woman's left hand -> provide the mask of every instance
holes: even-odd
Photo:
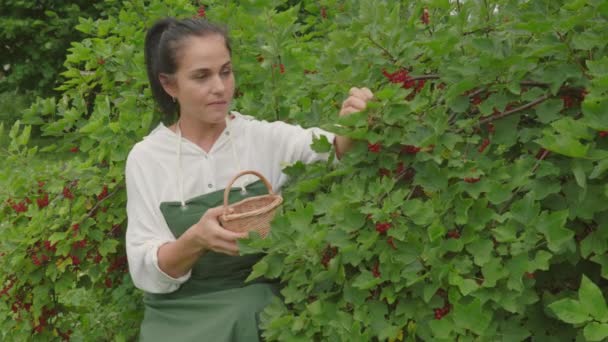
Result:
[[[352,87],[349,92],[349,97],[343,102],[339,115],[343,116],[362,111],[367,108],[367,102],[373,98],[373,94],[370,89],[366,88],[367,87],[361,88]]]

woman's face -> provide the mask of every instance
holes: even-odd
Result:
[[[224,122],[227,113],[234,94],[235,84],[230,55],[223,37],[217,34],[211,34],[202,37],[192,36],[182,41],[176,57],[178,66],[175,74],[168,77],[161,76],[161,82],[167,92],[179,102],[181,117],[186,117],[210,124],[216,124]]]

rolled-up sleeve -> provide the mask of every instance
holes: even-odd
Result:
[[[150,293],[168,293],[176,290],[191,277],[191,271],[179,278],[173,278],[161,270],[158,265],[158,248],[166,243],[175,241],[175,237],[161,220],[161,214],[157,213],[148,186],[155,186],[151,184],[145,184],[143,169],[139,164],[136,158],[136,154],[132,151],[127,159],[125,171],[127,196],[127,214],[128,222],[126,236],[126,249],[129,267],[129,271],[135,286],[140,289]]]
[[[286,175],[282,173],[282,169],[286,166],[300,161],[304,163],[311,163],[316,161],[327,160],[329,153],[319,153],[313,150],[311,146],[315,138],[326,137],[330,144],[334,141],[335,135],[319,128],[305,128],[296,125],[292,125],[279,121],[270,123],[262,121],[259,127],[255,130],[263,145],[262,150],[269,151],[269,172],[273,178],[273,183],[278,184],[283,184],[286,179]]]

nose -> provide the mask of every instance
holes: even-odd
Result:
[[[224,93],[226,87],[225,86],[224,81],[221,76],[221,75],[218,74],[213,77],[212,84],[212,93],[217,94],[223,94],[223,91]]]

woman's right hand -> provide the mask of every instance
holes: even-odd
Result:
[[[207,211],[196,224],[189,228],[188,232],[195,243],[200,246],[206,251],[210,250],[216,252],[235,256],[239,255],[237,240],[248,236],[247,232],[239,233],[227,230],[220,225],[219,217],[223,212],[223,206],[212,208],[207,210]]]

